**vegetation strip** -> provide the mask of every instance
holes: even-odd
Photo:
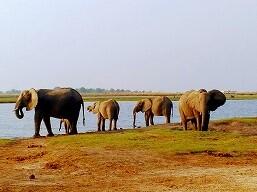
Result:
[[[231,157],[249,153],[253,154],[257,154],[256,142],[257,140],[257,135],[244,135],[237,132],[225,132],[215,131],[215,130],[206,132],[188,131],[182,131],[180,125],[176,124],[170,125],[159,125],[146,128],[121,130],[117,132],[106,132],[104,133],[100,132],[80,134],[75,136],[56,136],[52,138],[43,138],[49,148],[54,151],[64,147],[68,146],[70,150],[74,150],[88,148],[114,150],[142,150],[162,154],[176,154],[181,155],[189,153],[192,154],[197,154],[201,153],[213,156],[222,157]],[[231,126],[236,122],[244,123],[249,129],[256,129],[257,125],[257,118],[236,118],[234,119],[230,119],[219,121],[215,121],[211,122],[211,126],[221,126],[229,124]],[[0,140],[0,146],[3,147],[8,144],[8,140]]]
[[[113,93],[99,94],[94,94],[90,93],[92,94],[82,94],[84,102],[92,102],[102,100],[114,99],[118,101],[137,101],[143,98],[147,97],[151,97],[160,95],[165,95],[169,97],[172,101],[178,101],[181,95],[181,93],[154,93],[130,94],[122,94],[116,93],[118,94]],[[257,93],[253,92],[255,93],[233,93],[225,94],[227,98],[227,100],[257,100]],[[9,95],[4,94],[0,94],[0,103],[15,103],[17,99],[18,95],[17,94]]]

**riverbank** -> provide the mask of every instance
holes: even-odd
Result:
[[[206,191],[206,187],[211,191],[257,191],[257,118],[245,118],[243,119],[233,119],[210,122],[210,132],[181,131],[181,125],[175,124],[154,126],[147,128],[128,130],[121,130],[117,132],[95,133],[89,133],[70,136],[61,135],[50,138],[5,140],[0,140],[0,164],[1,168],[0,191],[117,191]]]
[[[112,99],[112,98],[117,100],[118,101],[137,101],[143,98],[147,97],[151,97],[159,95],[161,96],[163,95],[167,96],[173,101],[178,101],[180,97],[183,94],[179,93],[148,93],[136,94],[130,93],[132,94],[83,94],[83,100],[86,102],[92,102],[102,100]],[[243,93],[244,92],[241,93],[237,92],[239,93],[226,93],[227,100],[257,100],[257,92]],[[0,103],[15,103],[18,97],[18,95],[11,95],[1,94],[0,97]]]

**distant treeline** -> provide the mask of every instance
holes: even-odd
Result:
[[[77,91],[83,94],[86,93],[145,93],[147,92],[148,93],[152,91],[133,91],[126,89],[116,89],[112,88],[108,89],[98,88],[88,88],[82,87],[80,88],[76,88]],[[18,94],[22,91],[21,90],[13,89],[6,91],[0,91],[0,94]],[[58,88],[60,87],[56,87],[54,88]]]
[[[131,92],[139,93],[143,93],[146,91],[133,91],[126,89],[116,89],[110,88],[112,89],[95,88],[88,88],[83,87],[75,89],[81,93],[133,93]]]
[[[120,89],[116,89],[112,88],[108,89],[100,88],[89,88],[81,87],[75,89],[82,94],[118,94],[120,95],[125,94],[123,95],[130,94],[137,94],[141,95],[150,94],[171,94],[180,94],[179,92],[171,93],[173,92],[167,93],[169,92],[157,92],[141,90],[136,90]],[[256,95],[257,93],[256,91],[248,92],[243,92],[233,91],[227,90],[229,91],[222,91],[227,95],[239,94],[242,95]],[[21,90],[13,89],[6,91],[0,91],[0,94],[12,95],[16,95],[20,94]],[[58,88],[60,87],[56,87],[54,88]]]

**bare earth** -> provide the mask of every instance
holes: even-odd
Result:
[[[96,149],[88,147],[83,147],[77,150],[70,150],[68,146],[64,146],[60,151],[54,151],[49,148],[47,144],[48,138],[18,140],[10,144],[0,147],[0,191],[8,192],[9,191],[35,191],[39,192],[44,191],[146,191],[257,191],[257,155],[253,153],[251,154],[235,156],[223,153],[213,153],[209,152],[167,155],[162,155],[152,154],[148,151],[143,150],[125,150],[108,148]],[[233,130],[233,126],[229,125],[223,125],[228,126],[226,130],[233,131],[240,131],[246,134],[252,134],[241,126],[240,130]],[[210,129],[220,129],[212,125]]]

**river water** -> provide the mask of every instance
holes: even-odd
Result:
[[[34,133],[34,111],[27,112],[24,108],[24,119],[17,119],[13,111],[15,104],[0,104],[0,138],[32,137]],[[257,116],[257,100],[234,100],[232,101],[227,101],[224,106],[220,107],[216,111],[211,113],[211,120],[217,119],[221,119],[235,117],[253,117]],[[134,106],[136,102],[119,102],[120,108],[119,120],[117,124],[118,128],[132,128],[133,119],[132,112]],[[97,127],[96,122],[97,122],[96,115],[88,112],[85,109],[86,126],[85,124],[85,128],[82,123],[82,110],[80,116],[77,126],[80,133],[91,131],[96,131]],[[61,134],[65,133],[64,128],[59,132],[59,119],[51,118],[52,127],[54,134]],[[174,108],[174,115],[170,122],[179,122],[180,120],[178,109],[178,102],[173,102]],[[143,113],[137,113],[137,120],[136,122],[137,126],[145,126]],[[165,117],[154,117],[155,124],[165,123]],[[42,121],[41,127],[40,134],[45,135],[47,134],[45,126]],[[92,103],[87,101],[85,104],[85,108]],[[106,123],[106,127],[108,130],[109,122],[107,119]]]

